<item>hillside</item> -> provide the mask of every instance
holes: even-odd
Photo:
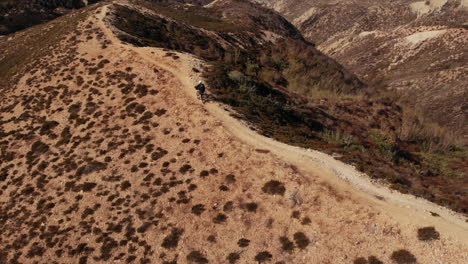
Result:
[[[391,1],[364,0],[356,1],[343,0],[331,1],[309,1],[281,0],[265,1],[259,0],[264,4],[277,10],[297,26],[307,39],[317,44],[319,49],[342,64],[371,86],[376,86],[380,89],[387,89],[401,93],[402,101],[415,107],[417,112],[424,113],[425,117],[466,135],[468,131],[467,87],[468,85],[466,64],[468,60],[468,30],[467,26],[468,16],[468,4],[465,0]]]
[[[3,35],[7,35],[30,27],[47,22],[65,14],[71,13],[74,10],[102,1],[103,0],[23,0],[19,1],[11,0],[0,0],[0,39]],[[213,0],[150,0],[150,1],[159,3],[164,2],[174,2],[202,5],[207,4]]]
[[[342,66],[320,52],[280,15],[245,1],[216,1],[208,8],[179,4],[156,4],[145,1],[111,1],[85,7],[46,23],[10,35],[0,41],[0,86],[2,90],[0,107],[0,263],[277,263],[464,263],[468,249],[466,217],[422,199],[392,191],[332,157],[309,149],[313,147],[339,155],[374,169],[383,164],[391,172],[428,169],[424,163],[417,164],[401,148],[393,154],[398,161],[383,158],[373,141],[365,142],[369,128],[400,126],[402,111],[393,101],[363,97],[367,86]],[[448,197],[437,189],[449,186],[458,192],[464,187],[456,173],[448,182],[437,176],[422,178],[398,178],[397,187],[413,182],[413,187],[434,188],[434,197]],[[193,87],[199,79],[206,79],[212,100],[204,105],[196,98]],[[447,205],[465,213],[463,192],[449,193]],[[334,135],[332,129],[343,132]],[[333,100],[328,95],[340,96]]]
[[[0,36],[9,34],[39,24],[46,22],[65,14],[69,13],[75,9],[81,8],[89,4],[98,2],[100,0],[52,0],[54,1],[46,0],[24,0],[20,1],[6,0],[0,0]]]
[[[151,46],[191,53],[210,62],[211,66],[202,71],[216,100],[231,106],[238,116],[249,122],[251,126],[264,135],[289,144],[323,151],[336,156],[342,160],[355,166],[375,180],[388,183],[394,189],[421,197],[464,213],[468,211],[465,185],[468,162],[466,158],[467,148],[450,132],[433,126],[411,113],[411,109],[401,107],[393,97],[371,95],[373,86],[367,86],[343,67],[317,50],[312,43],[305,41],[298,31],[278,14],[246,1],[213,1],[209,9],[192,6],[188,8],[181,5],[163,5],[139,1],[147,8],[157,10],[162,16],[141,13],[127,7],[118,7],[109,15],[109,22],[115,25],[114,31],[121,40],[137,46]],[[184,23],[174,23],[173,18]]]

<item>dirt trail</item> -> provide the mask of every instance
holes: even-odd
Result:
[[[343,191],[349,191],[361,199],[363,203],[368,203],[376,205],[403,223],[422,225],[431,225],[468,245],[468,225],[465,217],[450,210],[432,203],[424,199],[420,199],[411,195],[407,195],[397,192],[370,180],[368,176],[358,171],[352,166],[346,164],[324,153],[285,144],[263,136],[250,129],[248,125],[230,115],[228,109],[217,103],[211,102],[203,106],[209,113],[221,122],[225,128],[241,141],[258,149],[263,149],[275,154],[278,158],[296,166],[305,174],[309,173],[318,175]],[[200,67],[204,63],[188,54],[177,53],[180,59],[173,61],[170,56],[165,56],[166,52],[161,49],[146,47],[135,47],[121,43],[125,47],[137,53],[139,57],[173,74],[183,85],[184,90],[193,102],[201,103],[197,98],[194,86],[201,77],[192,71],[192,67]],[[108,28],[106,33],[117,42],[120,42]],[[102,22],[108,6],[104,6],[100,19]],[[436,213],[440,217],[433,217],[431,213]]]
[[[102,9],[98,18],[107,37],[121,49],[133,55],[149,68],[161,69],[168,72],[180,83],[180,87],[183,91],[172,91],[192,109],[196,106],[202,109],[197,115],[204,115],[215,120],[223,130],[223,133],[227,133],[253,150],[260,150],[268,152],[268,162],[280,162],[290,164],[301,178],[297,180],[304,195],[304,203],[310,201],[308,192],[313,193],[313,183],[318,183],[341,194],[346,194],[345,201],[353,205],[342,203],[335,204],[345,211],[356,210],[356,216],[366,214],[378,216],[374,224],[393,227],[397,226],[403,236],[390,242],[382,240],[376,234],[371,240],[375,239],[374,246],[378,248],[409,243],[413,246],[408,238],[418,227],[433,226],[443,235],[443,240],[438,244],[432,244],[430,251],[434,253],[448,251],[442,254],[448,257],[451,251],[458,252],[462,259],[467,259],[466,252],[468,241],[468,225],[463,217],[445,208],[436,205],[422,199],[392,191],[385,187],[370,181],[368,177],[359,172],[353,167],[345,164],[321,152],[291,146],[260,135],[254,131],[246,124],[232,117],[229,112],[224,106],[211,102],[203,105],[197,99],[193,86],[200,77],[192,69],[201,67],[204,63],[188,54],[177,53],[178,59],[166,55],[166,51],[156,48],[143,48],[135,47],[121,43],[113,34],[103,20],[105,14],[107,10],[107,6]],[[352,228],[341,222],[322,224],[330,228],[343,231],[342,228]],[[419,256],[424,256],[427,245],[414,245],[413,249]],[[328,196],[325,192],[322,196],[327,198],[326,204],[334,204],[336,197]],[[213,138],[214,144],[228,144]],[[355,232],[355,230],[347,230],[343,232]],[[434,218],[431,213],[440,215]],[[360,208],[366,208],[364,214]]]

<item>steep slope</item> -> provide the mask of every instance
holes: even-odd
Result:
[[[467,149],[460,147],[450,134],[442,130],[428,130],[425,123],[415,119],[390,98],[365,95],[373,90],[337,63],[321,53],[278,14],[247,1],[221,1],[212,2],[209,8],[180,5],[162,5],[141,1],[137,2],[145,7],[145,13],[122,4],[109,13],[108,22],[114,25],[113,29],[120,39],[137,46],[149,46],[172,49],[193,54],[210,62],[210,66],[202,69],[213,94],[213,99],[231,106],[238,116],[248,122],[258,131],[264,135],[289,144],[324,151],[331,154],[369,174],[374,180],[387,182],[394,189],[422,197],[460,212],[467,213],[466,169],[468,165],[466,157]]]
[[[4,0],[0,0],[0,35],[4,35],[8,34],[42,23],[49,21],[62,15],[70,12],[74,9],[85,7],[86,5],[98,2],[100,0],[52,0],[54,1],[46,0],[24,0],[20,1]]]
[[[468,81],[466,64],[468,60],[468,33],[467,29],[468,9],[465,0],[393,1],[362,0],[358,1],[341,0],[335,1],[312,1],[274,0],[272,1],[259,1],[283,14],[300,29],[307,39],[317,44],[319,49],[332,57],[356,74],[370,85],[401,92],[404,101],[424,113],[427,117],[460,132],[466,134],[468,127],[467,119],[468,111],[466,106]]]
[[[62,15],[67,14],[77,9],[102,1],[103,0],[23,0],[19,1],[11,0],[0,0],[0,36],[10,34],[30,27],[39,24],[52,20]],[[150,0],[153,2],[174,2],[187,3],[199,5],[204,5],[209,3],[213,0]]]
[[[38,49],[32,58],[39,60],[25,68],[19,79],[8,76],[9,82],[15,84],[2,90],[3,95],[0,101],[2,149],[0,205],[0,263],[95,263],[123,262],[130,263],[343,263],[368,261],[439,263],[463,263],[467,246],[466,224],[443,209],[432,206],[433,214],[412,208],[406,209],[363,194],[336,180],[331,172],[315,168],[307,158],[287,160],[273,153],[278,149],[260,149],[235,136],[230,125],[212,111],[223,111],[211,104],[207,108],[195,99],[190,83],[201,77],[193,69],[202,69],[202,62],[187,54],[170,52],[155,48],[139,48],[121,43],[102,21],[103,17],[118,10],[118,6],[93,6],[45,25],[12,35],[10,40],[1,40],[0,45],[10,44],[10,49],[47,39],[50,49]],[[75,28],[59,37],[56,30],[65,26]],[[431,228],[417,229],[434,225],[435,233]]]

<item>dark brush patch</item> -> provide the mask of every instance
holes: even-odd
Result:
[[[262,189],[263,192],[268,194],[275,195],[277,194],[283,196],[286,190],[283,183],[280,182],[275,180],[268,181],[270,182],[265,183]]]
[[[121,183],[120,187],[122,191],[124,191],[130,188],[131,187],[131,183],[129,181],[125,181]]]
[[[427,241],[436,240],[440,239],[440,235],[438,231],[436,231],[434,227],[426,227],[418,229],[418,239],[422,241]]]
[[[228,217],[225,215],[221,213],[220,213],[215,217],[213,218],[213,222],[216,224],[220,224],[226,222],[226,221]]]
[[[273,257],[271,253],[267,251],[261,251],[263,252],[259,252],[255,257],[255,261],[256,261],[260,263],[267,262],[267,261],[271,261],[272,257]]]
[[[256,212],[257,208],[258,208],[258,204],[254,202],[250,202],[250,203],[243,204],[242,207],[244,209],[248,211],[249,212]]]
[[[417,263],[417,260],[415,256],[408,251],[404,249],[399,249],[401,250],[394,251],[391,256],[391,259],[397,263],[398,264],[410,264]]]
[[[300,217],[300,211],[295,210],[294,212],[293,210],[291,217],[297,219],[301,218]]]
[[[294,241],[296,242],[296,246],[301,249],[305,249],[310,243],[310,241],[307,237],[303,232],[296,232],[293,237],[294,237]]]
[[[226,257],[228,258],[226,258],[229,263],[230,264],[235,264],[240,258],[240,254],[235,252],[231,253]]]
[[[26,257],[28,258],[41,257],[45,253],[46,249],[40,246],[38,246],[40,245],[36,242],[32,244],[32,245],[28,251]]]
[[[230,174],[226,176],[225,179],[226,184],[234,184],[236,181],[235,175],[231,174]]]
[[[191,169],[192,169],[192,166],[188,164],[186,164],[182,166],[179,170],[180,173],[185,174]]]
[[[202,254],[198,251],[192,251],[187,255],[186,259],[189,263],[193,263],[202,264],[209,263],[208,259]]]
[[[202,170],[200,173],[200,177],[204,178],[205,177],[209,176],[209,172],[206,170]]]
[[[376,257],[374,256],[369,256],[368,259],[368,263],[371,264],[384,264],[383,262]]]
[[[213,235],[209,235],[207,238],[207,242],[208,241],[212,243],[216,243],[217,242],[216,238],[217,237]]]
[[[366,260],[364,257],[358,257],[360,258],[356,258],[353,262],[353,264],[368,264],[367,258]]]
[[[227,213],[232,212],[234,207],[234,205],[232,201],[228,201],[228,203],[227,201],[223,207],[223,211]]]
[[[239,247],[244,248],[249,246],[250,242],[250,240],[243,238],[241,238],[237,243]]]
[[[302,220],[301,224],[304,225],[308,225],[312,222],[310,218],[308,217],[304,217]]]
[[[184,232],[184,229],[174,228],[169,235],[165,237],[161,245],[162,247],[167,248],[176,248],[180,239],[180,238]]]
[[[162,109],[158,109],[155,111],[155,115],[157,115],[159,117],[163,116],[167,111],[168,110],[164,109],[160,108]]]
[[[137,232],[140,233],[145,233],[152,224],[151,222],[147,222],[143,223],[140,227],[137,228]]]
[[[91,173],[103,170],[107,168],[107,165],[103,163],[96,161],[92,161],[87,164],[77,169],[75,176],[78,177],[82,176],[83,175],[87,175]]]
[[[50,131],[59,125],[60,124],[56,121],[45,121],[41,127],[40,130],[40,134],[42,135],[50,133]]]
[[[93,190],[97,185],[96,183],[92,182],[86,182],[82,184],[81,190],[84,192],[89,192]]]
[[[293,242],[289,240],[286,236],[282,236],[278,239],[280,240],[282,250],[288,253],[292,253],[295,247]]]
[[[157,151],[153,152],[151,155],[152,160],[157,160],[163,157],[168,154],[168,151],[159,147],[158,146]]]
[[[27,156],[27,161],[29,165],[32,165],[33,161],[41,155],[49,151],[49,146],[41,141],[37,141],[31,146],[31,150],[27,153],[26,158]]]

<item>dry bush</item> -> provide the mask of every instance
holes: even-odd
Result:
[[[418,239],[422,241],[438,240],[440,237],[440,236],[439,232],[436,231],[434,227],[426,227],[418,229]]]
[[[398,136],[401,140],[419,143],[425,152],[437,153],[435,152],[443,153],[450,150],[462,148],[466,146],[466,142],[464,142],[462,135],[457,131],[447,129],[429,120],[421,115],[409,111],[405,111],[404,113],[402,126],[398,132]]]

